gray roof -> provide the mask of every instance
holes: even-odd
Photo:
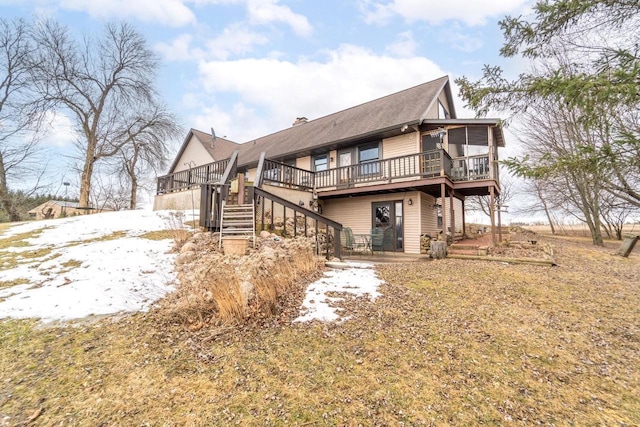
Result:
[[[211,141],[212,135],[192,128],[188,133],[169,170],[169,173],[173,172],[179,160],[190,141],[192,135],[194,136],[211,156],[216,161],[222,160],[230,158],[234,150],[238,149],[239,144],[221,137],[216,137],[212,147]]]
[[[239,145],[239,165],[244,166],[257,163],[261,152],[265,150],[267,158],[274,159],[306,153],[311,153],[315,150],[333,148],[342,143],[380,136],[385,130],[398,129],[406,124],[410,125],[419,124],[426,119],[427,112],[431,109],[441,91],[446,88],[445,93],[451,99],[451,93],[448,76],[440,78],[360,105],[291,127],[275,133]],[[452,117],[454,117],[453,100],[449,99]]]

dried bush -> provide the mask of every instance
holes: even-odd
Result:
[[[186,241],[187,241],[191,234],[189,230],[185,226],[185,214],[181,211],[171,211],[166,215],[159,214],[160,217],[164,222],[174,242],[174,249],[179,250]]]
[[[178,265],[180,284],[177,290],[165,299],[161,310],[172,321],[188,325],[191,329],[199,329],[208,324],[224,325],[243,323],[254,319],[276,315],[279,311],[279,302],[288,295],[303,288],[306,284],[305,279],[318,272],[322,267],[322,262],[314,253],[314,240],[302,238],[276,241],[272,238],[260,242],[256,250],[251,250],[248,256],[227,256],[218,252],[215,238],[199,239],[197,234],[192,246],[189,242],[185,247],[194,248],[194,253],[193,260],[187,264]],[[182,252],[180,257],[186,254]]]

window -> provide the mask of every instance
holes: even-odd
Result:
[[[320,155],[316,155],[314,158],[314,164],[313,162],[315,172],[324,171],[328,170],[328,156],[327,154],[324,154]]]
[[[438,103],[438,118],[441,119],[446,119],[450,118],[450,116],[447,110],[444,106],[439,100]]]
[[[369,175],[378,174],[380,171],[380,164],[377,162],[380,158],[380,146],[379,142],[363,145],[358,147],[358,163],[360,164],[359,171],[361,175]]]

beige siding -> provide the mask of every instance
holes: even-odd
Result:
[[[301,157],[296,159],[296,167],[298,168],[307,170],[311,170],[311,157],[309,156],[304,156],[306,157]]]
[[[451,107],[448,102],[446,95],[447,94],[443,91],[441,91],[439,95],[438,99],[440,102],[444,107],[451,117]],[[443,119],[445,118],[443,117],[438,117]]]
[[[405,134],[383,140],[382,149],[382,158],[386,159],[408,155],[417,153],[416,147],[415,132]]]
[[[249,169],[245,172],[246,180],[250,182],[254,182],[256,173],[256,168],[253,168]]]
[[[453,210],[454,212],[455,230],[451,230],[457,232],[461,232],[463,227],[462,215],[463,203],[462,201],[454,197],[454,206]],[[450,198],[446,197],[445,200],[446,224],[447,228],[450,228],[451,215],[450,204]],[[439,204],[440,202],[441,198],[437,198]]]
[[[431,107],[428,112],[426,118],[429,119],[437,119],[438,117],[438,105],[436,101]]]
[[[330,151],[329,152],[329,158],[328,167],[331,169],[336,168],[338,167],[337,158],[337,150],[332,150]],[[356,163],[356,159],[352,159],[352,163]]]
[[[429,234],[433,237],[435,237],[439,231],[437,225],[437,210],[434,206],[437,199],[433,196],[421,193],[420,204],[421,232],[421,234]]]
[[[199,166],[216,161],[207,151],[198,139],[193,135],[177,163],[175,169],[171,172],[176,172],[189,169],[189,163],[192,162],[191,167]]]
[[[309,191],[298,190],[276,186],[266,183],[262,186],[264,190],[299,206],[301,201],[304,208],[311,209],[310,203],[312,200],[312,195]],[[283,206],[276,203],[274,205],[274,212],[272,213],[274,218],[283,217],[284,211]],[[272,203],[268,202],[264,208],[270,211]],[[291,209],[287,209],[287,213],[288,217],[292,217],[293,213]]]
[[[418,192],[408,192],[406,193],[399,193],[392,195],[377,195],[325,200],[321,202],[323,209],[323,215],[341,223],[343,226],[351,228],[354,234],[368,234],[371,232],[372,224],[371,218],[372,214],[372,209],[371,204],[375,202],[392,201],[403,201],[404,237],[405,253],[419,253],[420,249],[419,245],[420,233],[420,204],[418,203],[420,196]],[[409,207],[408,203],[408,199],[412,199],[413,204]]]
[[[415,192],[405,193],[403,206],[405,210],[404,215],[404,233],[405,253],[416,254],[420,254],[420,209],[421,207],[419,202],[420,198],[420,192]],[[408,199],[412,199],[412,205],[408,206]]]

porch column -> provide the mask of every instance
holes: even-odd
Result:
[[[494,187],[490,185],[489,189],[490,193],[490,204],[489,208],[490,212],[491,227],[492,239],[492,245],[496,246],[497,242],[496,240],[495,219],[495,198]]]
[[[503,241],[502,232],[501,213],[501,204],[499,201],[498,205],[497,214],[498,224],[498,228],[499,242],[501,242]]]
[[[446,241],[447,216],[446,211],[446,188],[444,183],[442,183],[441,186],[441,199],[442,221],[442,229],[443,239]]]
[[[465,206],[466,196],[465,199],[462,200],[462,226],[463,238],[467,237],[466,236],[466,225],[465,210]]]
[[[450,189],[449,193],[450,207],[450,212],[451,216],[450,221],[450,230],[452,234],[452,242],[455,235],[455,222],[454,201],[454,190]]]

